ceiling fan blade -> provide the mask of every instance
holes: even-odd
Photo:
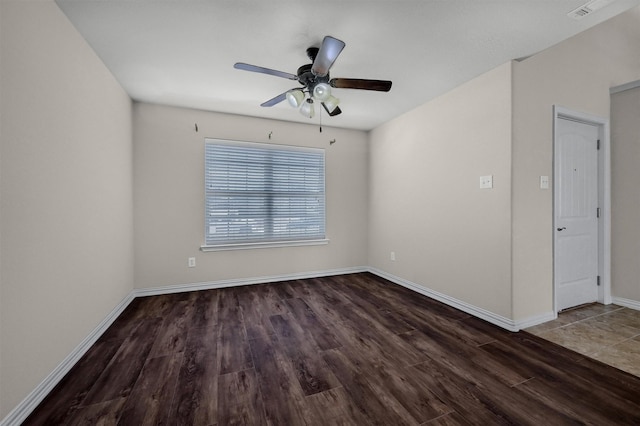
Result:
[[[345,78],[335,78],[330,80],[330,85],[335,88],[341,88],[358,89],[365,90],[382,91],[387,92],[391,89],[392,83],[391,81],[381,80],[355,79]]]
[[[260,73],[271,75],[288,79],[293,80],[297,80],[298,78],[296,75],[280,71],[248,64],[239,62],[234,64],[234,68],[242,70]]]
[[[283,93],[267,101],[263,102],[260,106],[265,107],[270,107],[275,105],[285,100],[286,98],[286,92]]]
[[[345,46],[344,42],[333,37],[329,36],[325,36],[321,46],[313,63],[311,70],[314,75],[322,77],[326,76],[329,72],[329,70]]]
[[[322,103],[321,103],[326,112],[332,117],[338,115],[342,113],[342,112],[338,105],[332,112],[330,112],[324,102]]]

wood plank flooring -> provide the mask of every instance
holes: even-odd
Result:
[[[640,425],[640,379],[525,332],[509,332],[372,275],[365,273],[142,298],[135,300],[23,424],[28,425],[470,425],[574,425]]]

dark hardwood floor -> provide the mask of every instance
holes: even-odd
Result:
[[[511,333],[367,273],[331,277],[141,298],[134,301],[26,421],[25,425],[156,425],[421,425],[563,425],[567,424],[640,425],[640,379],[525,332]]]

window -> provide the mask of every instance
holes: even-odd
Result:
[[[205,139],[205,245],[202,250],[210,250],[267,246],[326,243],[325,234],[325,177],[324,150],[276,145]]]

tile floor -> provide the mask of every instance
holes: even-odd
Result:
[[[616,305],[604,305],[595,303],[573,309],[560,313],[557,319],[526,329],[526,331],[627,372],[640,377],[640,311]]]

